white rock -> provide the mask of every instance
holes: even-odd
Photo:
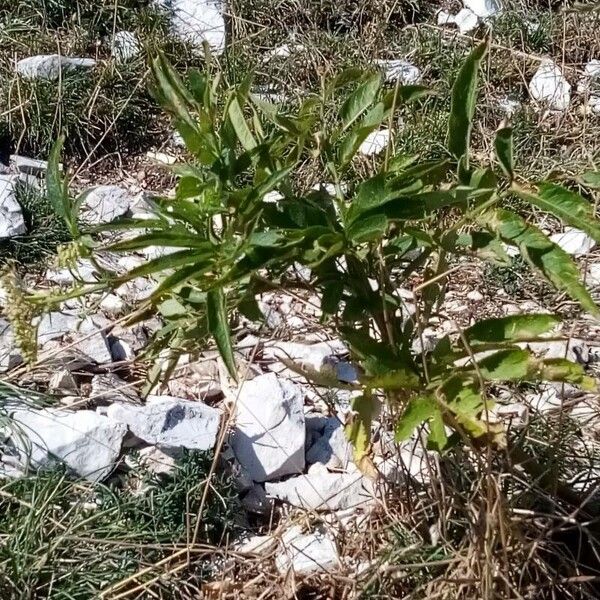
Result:
[[[591,77],[600,77],[600,59],[592,59],[585,64],[584,70],[586,74]]]
[[[399,60],[377,60],[376,64],[383,69],[385,73],[386,81],[391,82],[398,82],[403,85],[417,84],[421,77],[421,70],[416,66],[405,60],[397,59]]]
[[[266,194],[263,198],[263,202],[266,203],[271,203],[276,204],[280,202],[280,201],[284,199],[284,197],[280,192],[276,191],[271,191]]]
[[[437,14],[437,24],[442,25],[455,24],[455,17],[446,11],[441,9]]]
[[[373,483],[359,472],[347,473],[331,473],[325,470],[313,470],[309,474],[297,476],[277,483],[265,483],[265,490],[267,495],[279,499],[295,506],[309,510],[328,511],[337,511],[367,505],[373,500]]]
[[[339,469],[348,470],[349,466],[353,466],[352,459],[353,452],[352,447],[348,441],[345,434],[341,421],[335,417],[331,417],[326,419],[321,435],[316,440],[307,451],[306,456],[306,462],[309,464],[321,463],[331,469]]]
[[[555,243],[568,254],[576,256],[580,256],[589,253],[596,244],[594,240],[584,232],[574,228],[566,227],[564,232],[551,235],[550,240]]]
[[[23,361],[19,350],[15,345],[11,326],[9,322],[1,318],[0,319],[0,373],[5,372],[17,366]]]
[[[525,395],[525,404],[540,413],[545,413],[549,411],[558,410],[563,406],[563,402],[558,391],[554,388],[550,387],[544,387],[541,391]]]
[[[27,79],[36,79],[55,80],[59,78],[62,70],[63,73],[79,69],[88,69],[93,68],[96,64],[95,59],[85,58],[71,58],[55,54],[50,55],[39,55],[26,58],[19,61],[16,66],[16,70],[18,74]]]
[[[113,373],[93,375],[91,382],[91,391],[88,399],[95,404],[110,404],[114,402],[140,404],[141,400],[135,389],[134,385],[125,381]]]
[[[74,335],[76,341],[73,347],[76,351],[94,363],[103,364],[112,362],[112,356],[109,342],[105,333],[96,321],[97,317],[89,317],[80,322],[77,333]]]
[[[551,109],[561,111],[568,109],[570,103],[571,93],[571,86],[564,76],[560,67],[551,60],[545,60],[540,66],[534,75],[529,85],[529,89],[531,96],[535,101],[545,104]]]
[[[479,23],[479,19],[477,15],[471,10],[467,8],[463,8],[456,14],[454,18],[454,22],[457,26],[461,34],[466,34],[474,30],[478,27]]]
[[[270,552],[277,545],[277,539],[270,535],[254,535],[252,536],[248,536],[238,541],[234,544],[232,549],[239,554],[265,554]]]
[[[600,96],[596,96],[594,95],[589,97],[587,104],[591,112],[595,114],[600,114]]]
[[[374,131],[370,133],[359,147],[358,152],[366,156],[371,156],[379,154],[386,149],[390,141],[391,133],[389,129],[381,129],[383,130]]]
[[[484,298],[483,294],[480,292],[476,290],[471,290],[473,291],[468,292],[466,296],[467,299],[475,302],[479,302],[483,300]]]
[[[59,311],[54,311],[43,315],[37,324],[37,334],[38,344],[43,345],[52,340],[63,338],[66,334],[75,330],[80,321],[78,316],[71,313]]]
[[[600,286],[600,263],[594,263],[588,265],[586,277],[586,282],[588,286]]]
[[[301,526],[294,526],[283,534],[279,551],[275,558],[277,570],[282,574],[286,574],[291,571],[297,575],[307,575],[317,573],[330,573],[340,568],[340,560],[335,541],[323,528],[318,528],[312,532],[303,534]]]
[[[208,450],[214,447],[219,429],[221,417],[221,411],[201,403],[167,396],[148,396],[145,407],[118,403],[110,405],[107,410],[107,416],[115,421],[126,424],[134,435],[145,442],[163,448],[182,448],[202,450]]]
[[[301,389],[290,382],[279,378],[272,372],[244,382],[239,390],[236,406],[236,425],[231,437],[231,446],[238,460],[255,482],[260,482],[302,472],[305,464],[304,450],[305,436],[305,424],[303,408],[304,397]]]
[[[318,371],[335,356],[339,354],[347,354],[348,350],[342,341],[338,340],[332,340],[327,342],[321,342],[313,344],[305,344],[298,342],[277,342],[270,344],[266,344],[264,348],[264,356],[268,359],[275,360],[285,358],[305,367],[309,367]]]
[[[13,237],[25,234],[27,230],[22,210],[17,200],[16,193],[16,189],[13,176],[0,175],[0,239]]]
[[[173,32],[180,38],[198,48],[202,48],[203,41],[207,41],[214,52],[222,52],[225,48],[225,23],[221,3],[217,0],[158,0],[158,3],[171,12]]]
[[[465,7],[469,9],[480,18],[485,19],[499,14],[502,10],[502,5],[500,0],[463,0]]]
[[[87,223],[93,225],[109,223],[122,216],[127,214],[133,201],[133,199],[128,190],[118,186],[112,185],[101,185],[88,190],[82,195],[81,210],[81,215],[83,220]]]
[[[130,61],[140,54],[142,48],[136,33],[129,31],[119,31],[114,34],[111,53],[116,60],[121,63]]]
[[[47,161],[29,158],[24,156],[16,155],[11,155],[10,161],[20,173],[37,177],[40,177],[46,174],[48,164]]]
[[[52,393],[70,394],[77,393],[78,389],[77,384],[71,372],[67,369],[60,369],[52,373],[47,387]]]
[[[157,475],[168,475],[173,473],[176,468],[176,463],[180,453],[176,450],[165,450],[154,446],[150,446],[139,450],[139,461],[140,465]]]
[[[19,432],[11,437],[12,443],[18,451],[23,465],[29,464],[39,467],[47,467],[57,462],[63,462],[78,475],[93,481],[101,481],[111,472],[119,455],[123,438],[126,432],[126,427],[92,411],[85,410],[69,412],[58,409],[48,408],[39,410],[17,409],[11,416]]]

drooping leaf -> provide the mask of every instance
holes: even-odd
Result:
[[[528,350],[517,348],[510,348],[496,352],[478,361],[478,370],[484,380],[491,381],[526,381],[531,373],[532,355]]]
[[[498,209],[482,214],[477,220],[490,230],[496,232],[504,242],[518,248],[521,254],[529,264],[537,270],[558,290],[566,293],[592,315],[600,317],[600,311],[587,290],[580,280],[579,271],[576,265],[568,254],[550,240],[542,231],[527,223],[519,216],[512,212],[502,209]]]
[[[208,329],[214,338],[218,349],[231,377],[237,382],[237,372],[231,339],[226,307],[225,295],[222,288],[207,291],[207,317]]]
[[[353,453],[355,461],[360,464],[364,457],[368,455],[371,439],[371,428],[372,420],[376,410],[376,402],[371,395],[367,393],[354,399],[352,406],[352,415],[350,423],[346,425],[346,435],[353,446]]]
[[[495,141],[495,149],[498,160],[502,169],[511,182],[514,178],[513,153],[513,132],[512,128],[503,128],[496,132]]]
[[[486,54],[489,46],[489,39],[476,47],[470,54],[460,69],[452,89],[451,108],[448,130],[448,147],[451,154],[458,159],[466,155],[468,151],[473,119],[476,105],[478,78],[478,71],[482,60]]]
[[[554,183],[544,182],[539,185],[539,191],[528,190],[518,187],[511,188],[518,196],[545,211],[555,215],[565,223],[585,232],[593,238],[596,242],[600,243],[600,222],[595,217],[592,204],[580,195]]]
[[[596,380],[592,377],[586,375],[583,366],[565,359],[559,358],[553,359],[544,359],[539,362],[540,366],[538,374],[538,380],[543,381],[563,382],[579,386],[586,391],[594,392],[598,393],[598,386]]]
[[[427,421],[433,416],[437,409],[437,403],[434,397],[428,396],[419,396],[409,401],[402,415],[397,422],[395,426],[395,442],[401,442],[409,439],[413,432],[418,426]]]
[[[560,322],[560,318],[551,314],[530,314],[526,315],[518,315],[481,320],[463,332],[470,345],[491,343],[514,342],[534,338],[550,331]]]

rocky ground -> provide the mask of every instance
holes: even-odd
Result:
[[[177,540],[161,540],[161,553],[122,567],[122,576],[104,579],[95,590],[105,598],[196,597],[406,598],[453,597],[429,585],[439,577],[438,565],[471,558],[464,546],[451,544],[463,516],[454,504],[469,498],[477,477],[456,456],[444,458],[426,449],[418,434],[404,444],[394,443],[391,413],[383,406],[375,422],[373,457],[376,473],[362,473],[344,433],[359,374],[345,345],[321,326],[320,300],[310,293],[267,292],[259,299],[262,321],[239,320],[234,331],[239,382],[233,382],[216,351],[206,347],[182,356],[150,355],[149,342],[164,326],[160,313],[129,325],[128,317],[157,284],[151,277],[137,277],[111,291],[63,301],[36,321],[38,356],[34,366],[26,366],[8,317],[16,301],[10,290],[0,288],[0,502],[6,497],[6,515],[16,504],[34,506],[36,494],[22,496],[14,482],[33,480],[60,464],[81,489],[71,509],[42,517],[69,525],[72,511],[105,511],[100,490],[116,489],[132,498],[158,493],[144,476],[170,487],[186,458],[195,453],[212,457],[187,496],[200,492],[196,513],[201,516],[209,494],[224,528],[217,537],[204,535],[203,521],[183,502],[178,509],[189,516]],[[164,52],[174,52],[181,68],[202,64],[202,44],[207,41],[231,81],[238,81],[245,68],[257,70],[256,92],[278,103],[294,102],[323,76],[349,64],[380,68],[389,82],[424,83],[440,90],[441,98],[472,40],[491,30],[493,55],[488,66],[477,144],[482,161],[490,155],[490,134],[504,120],[513,120],[517,138],[516,154],[528,176],[544,176],[557,167],[574,175],[597,166],[600,125],[600,13],[560,11],[562,6],[495,0],[418,3],[324,3],[235,1],[226,6],[212,0],[159,0],[157,6],[99,12],[105,25],[65,2],[54,23],[47,13],[42,35],[33,43],[26,25],[38,13],[0,4],[0,54],[10,56],[0,74],[6,134],[0,158],[0,264],[12,264],[31,290],[53,294],[100,281],[107,271],[121,275],[166,251],[157,246],[140,253],[104,253],[99,264],[80,258],[76,269],[58,267],[55,246],[70,239],[44,199],[48,152],[61,120],[68,126],[64,170],[81,196],[80,222],[96,226],[125,217],[152,218],[154,198],[172,193],[173,177],[169,169],[187,160],[185,150],[166,119],[157,116],[146,136],[127,134],[145,120],[121,121],[133,100],[152,116],[160,112],[137,92],[147,87],[146,58],[165,34]],[[568,300],[536,282],[517,258],[511,267],[493,269],[471,259],[456,264],[445,300],[422,342],[428,350],[442,337],[483,317],[553,310],[566,317],[559,339],[531,348],[546,357],[570,357],[595,374],[600,357],[600,325],[580,314]],[[494,416],[541,454],[552,444],[560,449],[562,475],[579,491],[593,493],[599,481],[597,396],[564,386],[498,388]],[[40,565],[26,577],[9,569],[16,531],[0,517],[0,589],[5,597],[96,598],[76,577],[67,593],[60,575],[54,587]],[[589,289],[600,292],[600,263],[595,242],[583,232],[559,226],[544,214],[528,215],[578,262]],[[434,99],[420,115],[405,115],[405,126],[393,140],[397,150],[437,153],[441,138],[440,119],[448,113],[444,99]],[[95,91],[71,106],[78,120],[56,109],[53,124],[36,104],[44,92],[81,94],[82,81]],[[105,119],[84,118],[83,105],[92,113],[107,93],[104,78],[126,79],[132,73]],[[368,138],[360,150],[368,162],[388,147],[391,132],[385,129]],[[209,549],[204,574],[189,576],[189,547],[198,549],[201,541]],[[300,370],[321,372],[343,384],[341,390],[309,385]],[[48,549],[50,573],[63,573],[65,557]],[[402,291],[408,315],[415,313],[415,293],[409,287]],[[307,173],[306,188],[328,186],[316,173]],[[226,525],[218,504],[221,499],[235,507]],[[531,539],[550,526],[540,514]],[[310,283],[310,271],[289,274]],[[531,518],[521,507],[513,515],[515,520]],[[529,590],[509,597],[542,598]],[[102,556],[115,557],[102,537]],[[61,536],[40,541],[35,553]],[[551,432],[560,421],[560,440]]]

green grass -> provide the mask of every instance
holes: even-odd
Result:
[[[71,480],[60,470],[0,483],[0,596],[5,600],[36,598],[83,600],[97,597],[100,591],[157,562],[185,546],[187,531],[193,531],[212,457],[208,453],[188,452],[181,458],[173,475],[160,478],[139,470],[130,474],[122,486],[92,486],[84,482]],[[234,522],[237,511],[237,497],[231,482],[222,475],[212,479],[207,501],[200,517],[198,544],[225,544],[235,530]],[[192,553],[191,564],[173,578],[165,576],[147,584],[150,589],[167,597],[182,597],[188,587],[198,586],[211,575],[211,555],[197,557]],[[137,578],[133,586],[165,573],[158,568]],[[135,494],[129,485],[139,485],[143,491]]]
[[[11,260],[32,270],[43,269],[47,259],[55,254],[57,245],[66,242],[71,239],[65,223],[55,212],[44,190],[20,183],[17,187],[17,199],[22,208],[28,232],[24,235],[14,237],[4,240],[0,240],[0,267]]]

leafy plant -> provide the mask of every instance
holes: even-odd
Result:
[[[590,389],[595,385],[579,365],[562,359],[540,359],[521,346],[553,331],[560,320],[553,314],[522,315],[486,320],[441,339],[430,353],[412,351],[443,299],[451,261],[464,254],[497,264],[511,264],[505,246],[513,246],[532,269],[596,318],[600,312],[581,281],[574,261],[537,228],[511,209],[514,197],[557,216],[568,225],[581,228],[600,243],[600,226],[587,199],[555,183],[525,184],[514,170],[511,129],[498,131],[495,146],[499,169],[474,164],[469,155],[480,65],[488,51],[487,41],[474,49],[461,68],[453,89],[445,158],[423,162],[416,156],[395,155],[391,145],[371,166],[371,174],[359,181],[347,181],[356,164],[370,160],[360,156],[360,148],[369,135],[387,125],[393,129],[398,108],[433,93],[422,86],[399,86],[387,90],[378,74],[351,69],[324,83],[319,94],[306,98],[294,112],[285,112],[252,94],[250,79],[229,89],[209,60],[206,71],[190,73],[186,84],[161,55],[153,63],[156,97],[171,115],[194,161],[174,168],[179,177],[176,198],[159,200],[154,219],[122,221],[108,228],[130,232],[126,239],[107,246],[113,252],[131,252],[158,245],[173,250],[120,277],[112,277],[113,286],[142,275],[158,278],[156,289],[136,315],[159,311],[167,323],[156,340],[176,353],[186,351],[212,336],[232,376],[237,376],[230,330],[237,312],[257,318],[256,296],[267,289],[294,287],[294,281],[285,275],[296,262],[312,270],[311,284],[321,299],[323,322],[344,338],[364,373],[353,387],[361,391],[348,432],[356,447],[357,459],[368,469],[371,423],[375,400],[382,395],[400,415],[396,427],[397,440],[404,440],[425,423],[431,448],[442,449],[459,438],[501,447],[505,444],[502,428],[487,418],[493,404],[486,392],[489,384],[501,381],[564,381]],[[308,164],[332,184],[332,193],[303,189],[301,172]],[[416,315],[410,317],[398,289],[416,274],[424,281],[415,290]],[[343,386],[329,378],[293,366],[318,383]]]

